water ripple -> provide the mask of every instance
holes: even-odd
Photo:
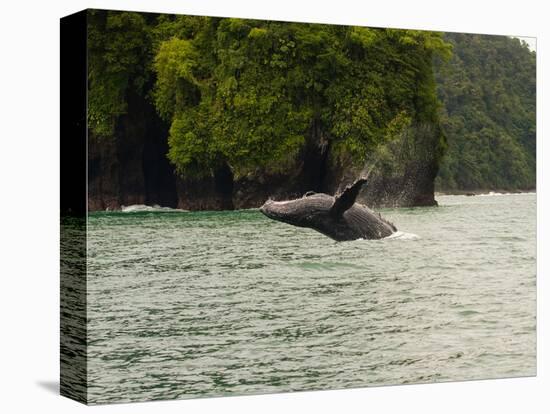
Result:
[[[501,197],[440,197],[441,208],[387,209],[381,213],[403,230],[384,240],[337,243],[312,230],[296,228],[266,219],[256,210],[229,212],[180,212],[134,208],[132,213],[97,213],[90,215],[88,246],[88,373],[90,401],[98,403],[257,393],[534,375],[536,364],[536,198],[533,194]]]

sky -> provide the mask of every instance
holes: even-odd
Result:
[[[518,36],[514,36],[512,37],[516,37],[521,40],[525,41],[528,45],[531,51],[536,51],[536,38],[534,37],[526,37]]]

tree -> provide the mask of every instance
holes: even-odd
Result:
[[[438,96],[442,103],[441,123],[448,140],[449,148],[443,160],[437,184],[440,189],[446,190],[461,189],[465,190],[478,189],[531,189],[535,187],[536,167],[535,103],[536,99],[536,55],[517,39],[501,36],[462,34],[446,34],[445,39],[455,47],[451,61],[437,63]]]
[[[308,140],[327,139],[334,157],[345,155],[360,164],[382,142],[413,124],[428,123],[437,125],[437,104],[432,67],[433,56],[446,56],[451,52],[439,33],[388,29],[375,29],[344,26],[201,17],[177,16],[159,23],[158,49],[154,61],[154,68],[157,78],[154,93],[156,106],[163,117],[171,123],[169,157],[180,173],[190,175],[207,175],[226,162],[237,177],[259,168],[274,171],[283,171],[295,162],[298,154]],[[440,157],[444,147],[443,135],[436,132],[432,148],[435,157]],[[323,137],[312,137],[312,125],[319,125]]]

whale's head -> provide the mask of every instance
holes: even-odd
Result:
[[[334,202],[334,197],[325,194],[308,192],[301,198],[285,201],[278,201],[268,200],[260,207],[260,211],[269,218],[296,226],[303,227],[316,227],[316,223],[329,215],[330,209]]]

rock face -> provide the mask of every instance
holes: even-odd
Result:
[[[234,185],[232,172],[228,166],[224,166],[215,172],[214,177],[191,180],[186,180],[178,177],[176,187],[177,207],[181,209],[190,210],[233,210],[234,206],[232,197]]]
[[[172,167],[165,156],[168,151],[167,140],[168,128],[158,117],[153,106],[141,96],[130,95],[128,99],[128,115],[121,116],[117,122],[114,137],[98,137],[90,134],[88,140],[88,207],[89,211],[111,209],[119,209],[122,205],[143,204],[158,204],[164,206],[177,207],[176,179]]]
[[[335,161],[326,137],[317,123],[311,127],[308,139],[294,166],[283,172],[273,173],[258,170],[243,177],[235,178],[228,165],[221,166],[211,178],[189,179],[178,177],[166,156],[168,149],[167,139],[168,127],[159,117],[149,101],[137,95],[129,95],[128,100],[128,114],[118,118],[114,137],[102,138],[90,133],[88,143],[88,211],[113,210],[133,204],[157,205],[190,210],[228,210],[260,207],[268,198],[279,200],[296,198],[308,191],[335,194],[358,177],[360,169],[350,167],[351,163],[344,160]],[[434,197],[434,181],[438,171],[438,161],[433,157],[421,157],[399,164],[399,172],[375,171],[370,177],[357,200],[373,207],[394,206],[428,206],[436,204]]]
[[[424,165],[418,165],[414,162],[404,166],[402,174],[392,174],[375,171],[371,174],[356,200],[372,208],[389,207],[437,206],[434,196],[434,181],[438,172],[437,162],[433,161]],[[339,192],[348,184],[353,182],[359,176],[360,171],[349,169],[344,165],[340,164],[331,168],[327,178],[324,192],[331,194]]]

